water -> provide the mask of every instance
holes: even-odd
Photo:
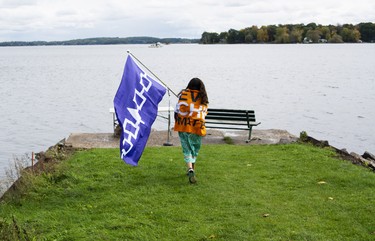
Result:
[[[183,88],[192,77],[200,77],[205,83],[209,95],[210,107],[248,109],[255,109],[257,120],[263,123],[255,129],[285,129],[296,135],[303,131],[318,139],[328,140],[332,145],[362,154],[365,150],[375,153],[375,128],[373,122],[375,118],[375,44],[337,44],[295,45],[170,45],[159,48],[150,48],[146,45],[17,47],[0,47],[0,95],[1,99],[0,112],[0,178],[12,159],[25,153],[42,151],[74,132],[112,132],[112,117],[109,111],[121,77],[128,49],[176,92]],[[158,119],[153,127],[164,130],[167,126],[166,120]],[[161,106],[167,106],[169,98],[166,94]],[[174,104],[176,99],[172,96],[170,100]]]

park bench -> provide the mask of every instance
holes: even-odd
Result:
[[[262,122],[256,122],[255,114],[255,110],[245,110],[225,109],[221,109],[209,108],[208,113],[205,119],[206,121],[206,128],[217,129],[249,130],[248,140],[245,141],[248,142],[251,140],[252,127],[257,126]],[[175,110],[171,107],[158,107],[158,116],[163,118],[168,119],[168,125],[170,124],[170,115],[167,117],[160,115],[160,113],[167,112],[172,112]],[[115,132],[118,124],[115,113],[114,108],[110,108],[110,112],[113,116],[113,127]],[[170,126],[168,126],[169,130]]]
[[[224,109],[219,109],[209,108],[208,113],[206,117],[206,128],[219,129],[247,130],[249,131],[249,134],[247,142],[251,140],[252,127],[257,126],[262,122],[256,122],[255,114],[255,110],[246,110]]]

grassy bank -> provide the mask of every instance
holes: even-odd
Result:
[[[285,145],[255,146],[209,145],[203,147],[197,166],[198,183],[194,185],[188,183],[180,147],[150,147],[146,149],[138,167],[132,167],[122,163],[117,149],[97,149],[77,152],[70,159],[59,164],[55,171],[29,178],[32,185],[18,198],[6,197],[0,204],[0,219],[1,237],[27,237],[39,240],[315,240],[375,240],[375,207],[373,203],[375,199],[375,174],[362,167],[334,158],[334,153],[329,150],[302,144]]]

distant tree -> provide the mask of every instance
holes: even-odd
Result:
[[[257,40],[257,36],[259,28],[255,25],[254,24],[251,28],[251,33],[253,37],[253,42],[256,42]]]
[[[314,43],[318,43],[321,37],[321,33],[322,34],[319,30],[308,30],[306,34],[306,37]]]
[[[317,24],[313,22],[308,24],[307,23],[306,28],[309,30],[315,30],[317,28]]]
[[[268,42],[269,37],[268,35],[267,28],[266,26],[262,26],[259,30],[258,28],[257,35],[257,42],[264,43]]]
[[[345,42],[343,41],[341,36],[336,33],[334,34],[333,35],[329,41],[331,43],[341,43]]]
[[[283,27],[281,26],[277,28],[275,38],[275,43],[290,43],[290,37],[288,31],[288,30],[285,26]]]
[[[296,27],[294,27],[291,32],[290,37],[290,42],[295,43],[301,43],[303,38],[302,35],[303,37],[303,29]]]
[[[231,29],[228,31],[227,42],[233,44],[240,43],[244,43],[245,41],[245,37],[243,32],[233,29]]]
[[[254,26],[246,28],[243,30],[242,31],[244,35],[244,42],[247,43],[255,43],[257,40],[257,35],[258,27],[256,25],[252,25]]]
[[[346,42],[352,42],[351,39],[351,30],[345,27],[343,27],[339,33],[342,38],[343,41]]]
[[[352,36],[355,43],[358,43],[361,39],[361,34],[358,29],[354,29],[352,33]]]
[[[287,24],[282,26],[287,28],[289,33],[293,32],[292,31],[295,27],[295,25],[291,24]]]
[[[254,38],[251,33],[247,32],[244,33],[245,37],[245,41],[244,39],[245,43],[253,43],[254,39]]]
[[[269,41],[270,42],[274,42],[275,40],[275,38],[277,27],[276,25],[269,25],[267,26],[267,30],[269,38],[268,42]]]
[[[252,43],[253,39],[253,37],[251,33],[251,29],[250,28],[246,28],[239,31],[242,32],[245,37],[244,39],[245,43]]]
[[[340,34],[342,36],[342,40],[345,42],[349,42],[354,43],[358,42],[360,38],[360,34],[358,30],[354,29],[351,29],[347,27],[343,27],[343,28]]]
[[[344,24],[343,23],[342,28],[347,28],[352,30],[356,27],[352,24]]]
[[[227,41],[230,45],[231,44],[237,43],[239,34],[239,31],[238,31],[234,29],[230,29],[228,32]]]
[[[329,41],[331,37],[331,32],[329,28],[330,27],[324,26],[319,27],[318,29],[321,33],[321,38],[325,39]]]
[[[219,43],[227,43],[228,32],[221,32],[219,35]]]
[[[205,44],[215,44],[220,42],[220,37],[218,33],[214,32],[204,32],[201,37],[200,42],[200,43]]]
[[[219,38],[219,34],[215,32],[213,33],[211,33],[211,39],[212,43],[218,43],[220,39]]]
[[[366,22],[368,23],[360,23],[358,26],[359,30],[361,34],[361,40],[365,42],[375,42],[375,24],[370,22]]]
[[[343,28],[343,26],[339,24],[337,24],[336,27],[335,31],[336,29],[336,33],[340,34]]]
[[[201,37],[200,43],[205,44],[210,44],[212,43],[211,38],[211,34],[207,32],[204,32]]]
[[[332,25],[328,25],[327,27],[329,28],[330,34],[330,39],[336,32],[337,34],[337,30],[336,26]]]

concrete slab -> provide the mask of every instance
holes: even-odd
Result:
[[[209,129],[206,136],[202,140],[202,144],[225,144],[230,140],[233,144],[240,145],[267,144],[290,143],[296,141],[297,137],[284,130],[271,129],[265,130],[253,130],[252,135],[252,140],[248,143],[246,143],[248,135],[248,131],[222,131]],[[113,133],[73,133],[66,139],[66,144],[76,148],[82,148],[86,149],[93,148],[115,148],[119,147],[119,138],[114,137]],[[180,143],[177,132],[172,131],[169,139],[167,131],[161,131],[153,130],[151,133],[146,146],[161,146],[168,144],[175,146],[180,146]],[[225,136],[227,140],[224,139]]]

